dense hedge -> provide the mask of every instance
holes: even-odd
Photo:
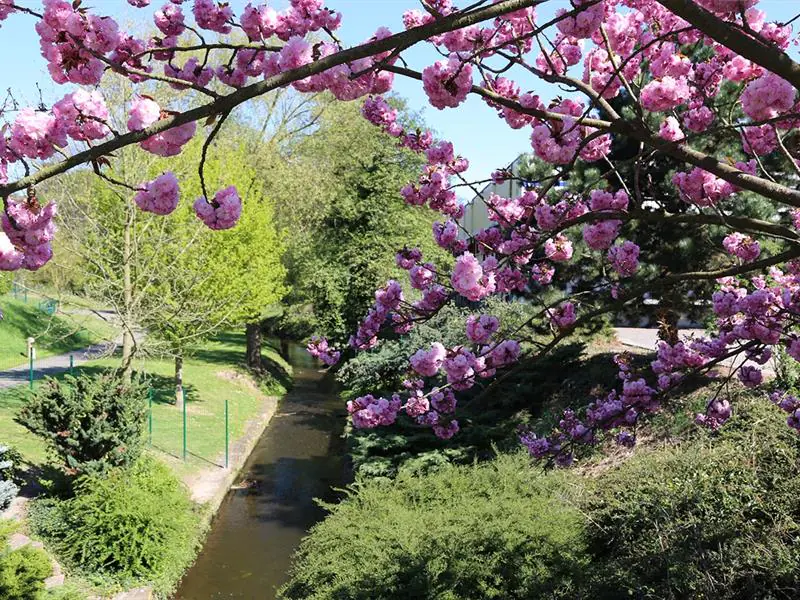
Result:
[[[744,394],[737,400],[737,412],[719,435],[690,428],[682,440],[640,447],[631,458],[588,465],[582,476],[572,471],[543,473],[524,457],[504,455],[491,462],[473,466],[446,467],[421,477],[402,470],[393,482],[381,479],[363,480],[303,542],[283,598],[319,600],[429,598],[456,600],[477,598],[670,599],[790,599],[800,597],[800,438],[786,427],[784,415],[764,399]]]
[[[30,520],[34,531],[46,539],[56,551],[60,560],[78,569],[90,579],[116,582],[122,585],[132,585],[141,581],[152,583],[158,591],[169,591],[194,556],[198,542],[198,519],[185,487],[166,466],[146,455],[127,469],[114,469],[102,476],[83,476],[75,484],[75,497],[65,500],[41,500],[33,503]]]
[[[302,543],[290,583],[281,591],[281,598],[318,600],[331,599],[373,600],[411,598],[469,599],[574,598],[571,582],[585,566],[581,514],[556,494],[551,479],[562,480],[563,474],[545,476],[530,469],[525,458],[508,456],[481,467],[446,467],[426,477],[414,477],[402,472],[394,482],[373,480],[358,487],[358,493],[333,508],[330,516],[316,527]]]
[[[656,452],[640,453],[620,467],[605,473],[595,481],[585,507],[593,525],[587,529],[593,564],[603,566],[595,570],[594,587],[598,597],[739,599],[800,597],[800,438],[786,426],[783,414],[764,400],[739,398],[736,415],[718,436],[704,436],[677,447]]]

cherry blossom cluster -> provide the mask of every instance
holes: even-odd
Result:
[[[35,197],[29,195],[27,199],[8,198],[5,211],[0,217],[0,270],[13,271],[22,268],[35,271],[48,262],[52,255],[51,242],[57,229],[53,219],[56,213],[56,205],[52,203],[42,206]]]
[[[208,227],[213,230],[223,230],[233,228],[240,218],[242,210],[242,201],[235,186],[229,186],[215,193],[211,201],[204,197],[197,198],[193,205],[195,213],[200,220]]]
[[[787,421],[788,426],[800,432],[800,401],[796,397],[786,393],[778,391],[770,395],[770,400],[781,409],[788,414]]]
[[[584,418],[579,418],[576,412],[569,410],[557,430],[545,437],[530,431],[523,432],[520,439],[534,457],[554,460],[559,464],[571,464],[577,444],[595,443],[600,440],[599,432],[615,431],[617,441],[630,446],[635,439],[635,430],[641,415],[659,410],[668,391],[681,383],[686,373],[706,371],[728,358],[741,355],[747,360],[729,365],[742,385],[753,388],[761,385],[764,379],[762,368],[771,358],[776,347],[782,347],[796,360],[800,360],[800,338],[794,331],[800,320],[800,265],[790,262],[786,272],[773,266],[767,277],[755,275],[749,281],[730,277],[719,279],[719,289],[713,294],[713,307],[716,318],[716,333],[712,336],[677,342],[673,345],[659,341],[656,359],[651,362],[650,372],[634,375],[624,358],[618,358],[622,391],[613,390],[605,398],[593,400],[586,408]],[[716,396],[708,401],[705,411],[696,415],[695,422],[712,430],[718,429],[730,419],[734,408],[727,398]],[[797,430],[800,405],[794,397],[779,391],[771,396],[772,401],[789,415],[788,424]]]
[[[141,190],[135,195],[134,200],[136,204],[141,210],[159,215],[167,215],[173,212],[178,206],[180,193],[177,177],[171,172],[166,172],[153,180],[145,183]]]
[[[335,350],[330,346],[328,341],[326,338],[318,336],[313,336],[307,346],[307,350],[311,356],[319,359],[326,365],[331,366],[339,362],[341,355],[340,351]]]

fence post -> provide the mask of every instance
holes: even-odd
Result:
[[[148,421],[149,445],[152,446],[153,421],[153,392],[152,387],[148,389],[149,403],[149,416]]]
[[[34,346],[35,340],[32,336],[27,339],[27,344],[29,360],[29,388],[33,390],[34,372]]]
[[[183,460],[186,461],[187,453],[187,412],[185,395],[182,390],[181,394],[183,402],[182,401],[183,407]]]
[[[225,468],[227,469],[229,466],[229,421],[228,398],[225,401]]]

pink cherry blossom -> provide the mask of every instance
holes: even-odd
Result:
[[[546,241],[544,247],[545,254],[547,258],[555,262],[565,262],[571,260],[573,253],[573,247],[571,241],[565,236],[559,233],[555,238],[551,238]]]
[[[464,101],[471,89],[472,83],[472,68],[470,64],[462,62],[453,54],[449,59],[440,61],[424,69],[422,74],[423,88],[431,104],[440,110],[449,107],[456,107]]]
[[[132,101],[127,124],[130,131],[145,129],[161,118],[161,109],[157,103],[150,98],[142,96],[136,96]]]
[[[423,376],[431,377],[436,375],[441,367],[446,356],[446,350],[442,344],[438,342],[434,342],[429,351],[421,349],[411,356],[410,363],[414,371]]]
[[[676,118],[672,116],[668,116],[661,124],[659,130],[659,136],[668,141],[677,142],[685,139],[685,135],[681,129],[680,124]]]
[[[190,141],[196,132],[196,122],[190,122],[179,126],[173,127],[150,137],[141,142],[140,145],[143,149],[157,155],[167,157],[174,156],[180,153],[184,145]]]
[[[55,152],[55,148],[66,146],[66,131],[62,121],[56,118],[52,113],[36,111],[29,107],[21,110],[17,115],[11,129],[11,134],[8,146],[11,151],[18,156],[43,159],[51,157]]]
[[[739,258],[745,262],[751,262],[757,259],[760,254],[760,244],[749,236],[741,233],[735,232],[725,237],[723,241],[723,246],[727,252]]]
[[[548,311],[552,323],[559,329],[569,329],[577,320],[575,305],[571,302],[563,302],[557,307]]]
[[[497,332],[500,326],[500,322],[495,316],[485,315],[471,315],[467,318],[466,325],[466,335],[473,343],[480,344],[487,344],[493,334]]]
[[[614,241],[618,237],[622,223],[620,220],[607,220],[584,226],[582,233],[584,240],[589,247],[594,250],[603,250],[608,248]]]
[[[479,261],[470,252],[465,252],[457,258],[451,278],[451,282],[455,290],[470,300],[477,301],[493,292],[495,288],[495,283],[493,274],[489,273],[485,273],[483,268]]]
[[[215,194],[212,202],[208,202],[205,197],[198,198],[193,205],[194,210],[198,218],[208,227],[213,230],[223,230],[232,228],[236,225],[241,215],[242,203],[235,186],[230,186],[219,191]]]
[[[279,53],[279,66],[283,71],[295,69],[312,62],[312,47],[306,40],[299,36],[291,37]]]
[[[184,16],[180,6],[173,3],[167,3],[159,10],[154,13],[154,21],[157,28],[166,36],[178,36],[182,34],[185,29]]]
[[[615,271],[622,277],[629,277],[637,272],[639,265],[638,259],[640,251],[639,246],[630,241],[625,241],[620,245],[616,245],[611,247],[608,252],[608,258]]]
[[[278,15],[275,9],[264,4],[255,7],[249,3],[245,7],[240,20],[241,25],[250,40],[254,42],[265,40],[274,35],[279,26]]]
[[[661,112],[669,110],[687,102],[690,95],[690,90],[687,82],[684,77],[678,77],[666,76],[660,79],[653,80],[642,88],[641,93],[641,102],[643,107],[647,110],[654,112]]]
[[[767,72],[747,86],[740,98],[743,112],[753,120],[760,120],[769,119],[791,111],[795,103],[796,90],[790,83],[771,72]]]
[[[156,178],[144,184],[143,188],[135,195],[134,200],[137,205],[141,210],[159,215],[167,215],[173,212],[177,207],[179,200],[179,185],[176,177],[170,170]]]
[[[769,154],[777,148],[778,144],[777,136],[774,125],[769,124],[758,126],[743,127],[741,133],[742,147],[747,154],[754,155],[762,155]]]
[[[214,0],[194,0],[193,11],[196,23],[200,28],[209,30],[224,34],[230,33],[231,29],[230,21],[232,20],[233,15],[231,7],[226,3],[218,2]]]
[[[101,93],[97,90],[89,92],[83,89],[79,89],[64,97],[53,106],[53,113],[64,128],[68,136],[76,140],[83,141],[98,140],[107,136],[111,132],[107,124],[109,117],[109,112]]]
[[[604,2],[600,1],[589,5],[575,15],[562,18],[556,25],[559,30],[563,35],[578,38],[589,38],[599,27],[602,21],[604,13]],[[579,8],[584,5],[589,4],[589,0],[571,0],[572,7]],[[556,16],[559,17],[568,12],[566,8],[561,8],[556,11]]]

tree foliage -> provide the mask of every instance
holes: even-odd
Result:
[[[371,126],[360,116],[358,105],[337,103],[323,96],[317,100],[320,116],[306,134],[283,150],[288,162],[277,168],[269,184],[270,195],[276,199],[277,217],[287,236],[288,248],[286,258],[291,291],[287,298],[282,328],[300,337],[316,330],[341,338],[352,331],[371,303],[375,289],[400,273],[395,264],[395,253],[405,245],[421,247],[427,258],[444,258],[431,239],[431,228],[436,213],[407,206],[399,196],[399,190],[418,170],[422,163],[418,156],[397,146],[395,140]],[[405,118],[413,124],[413,115],[406,113]]]

